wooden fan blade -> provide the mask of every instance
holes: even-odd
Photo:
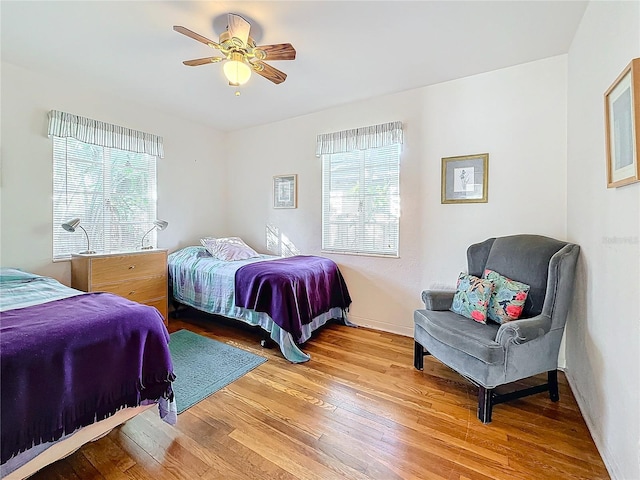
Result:
[[[266,54],[264,60],[294,60],[296,57],[296,51],[293,46],[289,43],[284,43],[282,44],[278,44],[259,46],[255,47],[256,50],[263,50]]]
[[[205,58],[202,58],[184,61],[182,63],[188,66],[198,66],[210,63],[216,63],[226,59],[223,57],[209,57]]]
[[[239,15],[229,13],[228,16],[228,26],[227,26],[230,38],[237,38],[242,41],[242,45],[239,45],[239,47],[246,47],[248,39],[250,30],[250,23],[245,19]]]
[[[195,40],[200,42],[213,48],[219,49],[220,45],[217,43],[184,27],[182,26],[173,26],[174,31],[181,33]]]
[[[261,61],[257,61],[252,64],[254,72],[266,78],[276,84],[280,84],[286,80],[287,76],[285,73]]]

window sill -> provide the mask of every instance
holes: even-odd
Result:
[[[381,254],[362,252],[353,252],[341,251],[325,250],[321,250],[321,253],[326,254],[330,254],[334,255],[336,254],[341,255],[362,256],[382,258],[397,259],[401,258],[396,254]]]

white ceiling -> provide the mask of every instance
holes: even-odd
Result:
[[[2,61],[37,71],[77,78],[99,90],[228,132],[319,111],[333,106],[433,84],[566,53],[586,7],[587,1],[258,1],[4,1],[0,3]],[[224,79],[221,63],[187,68],[182,60],[213,56],[219,52],[172,30],[173,25],[181,25],[215,41],[226,26],[228,12],[240,14],[252,23],[251,34],[258,44],[290,43],[297,49],[297,60],[267,62],[289,75],[280,86],[254,74],[237,97]]]

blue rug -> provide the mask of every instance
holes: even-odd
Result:
[[[183,329],[171,334],[169,347],[171,352],[176,380],[172,383],[177,405],[177,413],[179,414],[242,376],[267,360],[266,358]]]

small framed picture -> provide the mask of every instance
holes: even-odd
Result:
[[[442,172],[441,203],[445,204],[452,203],[486,203],[488,199],[488,153],[481,154],[442,158]]]
[[[640,57],[631,61],[605,93],[605,128],[607,167],[607,188],[618,187],[640,181],[640,165],[638,161],[638,153],[640,146]]]
[[[295,173],[290,175],[279,175],[273,177],[273,208],[297,208],[297,176]]]

